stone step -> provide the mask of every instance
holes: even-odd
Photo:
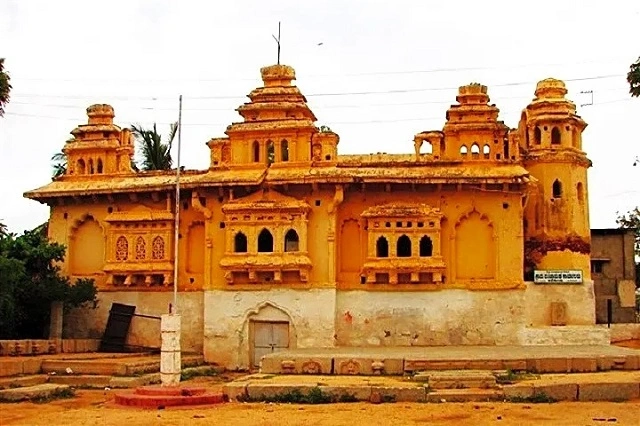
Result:
[[[72,391],[69,386],[57,384],[46,383],[37,385],[17,388],[0,390],[0,401],[13,402],[28,400],[33,400],[51,398],[63,395],[71,395]]]
[[[86,388],[101,389],[105,388],[124,389],[147,385],[160,382],[160,373],[152,373],[139,376],[130,377],[102,375],[51,375],[47,378],[49,383],[62,384],[68,385],[75,388]]]
[[[196,388],[184,386],[174,387],[151,386],[138,388],[134,390],[122,391],[115,393],[114,402],[119,405],[131,406],[149,408],[161,408],[173,406],[189,406],[219,404],[225,402],[226,398],[222,393],[208,391],[204,388]]]
[[[55,373],[61,375],[94,375],[117,376],[133,376],[142,374],[159,372],[160,368],[160,357],[153,359],[132,358],[130,361],[125,358],[103,359],[76,359],[46,360],[42,362],[42,373]],[[188,355],[182,357],[182,368],[200,365],[204,363],[203,355]],[[67,369],[71,369],[69,374]]]
[[[462,389],[471,388],[484,389],[495,388],[497,385],[495,376],[491,371],[483,370],[440,370],[436,371],[426,371],[418,372],[413,378],[414,381],[421,382],[427,382],[429,389]]]
[[[44,374],[38,374],[36,375],[19,376],[9,377],[4,377],[0,378],[0,389],[14,388],[39,385],[47,382],[48,376]]]

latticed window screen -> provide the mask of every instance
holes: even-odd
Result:
[[[146,243],[143,237],[138,237],[136,241],[136,259],[145,259],[146,257]]]
[[[155,259],[164,259],[165,255],[165,244],[163,238],[159,236],[157,236],[153,239],[152,246],[152,258]]]
[[[116,240],[116,251],[115,256],[117,261],[124,261],[128,259],[128,242],[126,238],[127,237],[121,236]]]

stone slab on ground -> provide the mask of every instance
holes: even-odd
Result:
[[[42,359],[39,357],[2,357],[0,360],[0,377],[7,377],[25,374],[33,375],[41,372],[41,367]]]
[[[16,376],[12,377],[8,377],[0,378],[0,389],[3,389],[21,387],[32,386],[45,383],[48,381],[48,376],[43,374],[38,374],[36,375]]]
[[[416,374],[412,379],[418,382],[427,382],[430,389],[449,389],[472,388],[487,389],[496,387],[496,377],[491,371],[485,370],[438,370],[434,371],[423,371]]]
[[[0,401],[14,402],[44,398],[49,398],[64,391],[70,391],[70,387],[66,385],[46,383],[32,386],[10,389],[0,390]]]
[[[42,362],[42,372],[46,373],[67,374],[67,368],[71,369],[72,374],[99,375],[130,376],[147,373],[158,372],[160,369],[160,360],[159,355],[151,356],[130,355],[129,357],[100,358],[63,358],[47,359]],[[187,355],[182,358],[182,366],[187,367],[200,365],[204,363],[204,358],[200,355]]]
[[[584,383],[579,385],[578,390],[578,401],[625,401],[640,398],[640,383]]]
[[[574,383],[559,383],[557,384],[549,383],[543,384],[534,384],[534,393],[533,397],[538,397],[547,396],[555,400],[562,401],[576,401],[578,398],[578,384]]]

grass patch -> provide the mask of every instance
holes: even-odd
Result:
[[[495,375],[497,384],[513,384],[519,381],[526,380],[537,379],[541,376],[525,371],[519,371],[507,370],[505,374],[499,374]]]
[[[337,396],[324,392],[317,386],[312,388],[306,393],[302,392],[299,388],[295,388],[289,391],[276,394],[272,396],[265,396],[263,395],[257,398],[244,397],[244,398],[238,400],[242,402],[264,402],[279,403],[302,404],[311,404],[315,405],[320,404],[343,403],[356,402],[358,401],[355,395],[346,393]]]
[[[534,395],[527,397],[513,397],[507,398],[507,402],[516,403],[554,403],[559,401],[543,392],[539,393],[534,393]]]
[[[213,368],[195,368],[193,369],[186,369],[181,372],[181,381],[189,380],[195,377],[210,377],[217,376],[218,374],[217,370]]]

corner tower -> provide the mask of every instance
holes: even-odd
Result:
[[[131,162],[134,151],[133,138],[129,129],[122,129],[113,123],[114,110],[110,105],[102,104],[96,104],[87,108],[88,124],[80,125],[71,132],[73,138],[67,141],[63,150],[67,160],[67,168],[65,176],[83,176],[128,173],[132,173]]]
[[[587,169],[592,165],[582,148],[582,133],[587,125],[576,113],[576,105],[565,98],[567,90],[563,81],[549,78],[537,83],[534,100],[523,111],[519,127],[520,139],[524,153],[523,164],[538,181],[530,196],[525,209],[524,225],[525,241],[525,273],[531,274],[534,269],[578,269],[583,271],[583,280],[590,280],[590,232],[587,189]]]

